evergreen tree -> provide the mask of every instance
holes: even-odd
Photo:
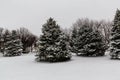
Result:
[[[103,37],[98,30],[94,30],[92,26],[88,25],[84,25],[79,29],[78,33],[79,37],[78,38],[78,46],[79,44],[78,48],[79,54],[76,55],[87,56],[103,56],[105,53],[106,48],[107,48],[104,41],[103,42]]]
[[[43,35],[41,35],[38,43],[39,43],[39,47],[37,48],[39,48],[38,53],[36,56],[37,56],[36,60],[39,61],[47,61],[52,62],[63,61],[68,60],[72,57],[71,56],[69,53],[66,42],[67,42],[66,39],[66,38],[60,29],[59,25],[56,24],[56,20],[55,22],[51,17],[50,19],[48,19],[47,23],[43,25],[42,31],[43,33]]]
[[[5,48],[4,56],[17,56],[21,55],[22,51],[22,46],[21,41],[18,35],[17,36],[17,32],[14,30],[13,29],[12,33],[7,32],[6,35],[4,46]]]
[[[0,52],[3,52],[3,39],[4,41],[3,36],[3,30],[5,29],[1,28],[0,29]]]
[[[10,35],[11,34],[9,30],[5,30],[4,34],[3,35],[3,50],[2,51],[4,56],[5,54],[5,49],[6,45],[5,45],[7,41],[8,43]]]
[[[78,42],[79,42],[78,39],[78,32],[76,27],[74,27],[72,31],[72,33],[70,41],[70,45],[71,49],[70,47],[71,52],[76,53],[78,53],[78,45],[79,47]]]
[[[110,45],[110,53],[111,59],[120,59],[120,10],[117,10],[116,13],[114,20],[114,24],[111,31],[111,37],[110,40],[111,38]]]

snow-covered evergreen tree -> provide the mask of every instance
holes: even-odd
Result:
[[[120,59],[120,10],[117,10],[116,13],[114,20],[114,24],[112,29],[111,32],[111,37],[110,40],[111,38],[110,45],[110,53],[111,59]]]
[[[4,46],[5,47],[4,52],[4,56],[17,56],[21,55],[22,51],[22,46],[21,41],[18,35],[17,36],[17,32],[14,30],[11,32],[13,33],[7,32],[6,35]]]
[[[4,29],[2,28],[0,28],[0,52],[3,52],[3,46],[4,42],[2,41],[4,41],[3,37],[3,33]]]
[[[79,29],[78,33],[79,37],[77,38],[79,39],[78,44],[79,45],[78,48],[79,54],[76,55],[87,56],[103,56],[105,54],[106,46],[104,40],[103,42],[103,37],[98,30],[94,30],[92,26],[88,25],[84,25]]]
[[[9,39],[10,35],[11,34],[9,30],[5,30],[5,31],[3,35],[3,52],[2,50],[4,56],[6,52],[5,53],[6,43],[7,42],[11,39]]]
[[[72,34],[70,40],[70,48],[71,52],[76,53],[80,52],[78,50],[78,48],[79,44],[77,43],[79,42],[78,39],[79,35],[78,37],[78,32],[76,27],[74,27],[72,31]]]
[[[66,42],[67,42],[66,39],[65,35],[64,35],[60,29],[59,25],[56,24],[56,21],[53,20],[53,18],[49,18],[46,24],[44,24],[42,29],[43,35],[41,35],[39,41],[38,40],[39,45],[38,47],[39,51],[38,49],[38,54],[35,56],[37,56],[36,60],[39,61],[47,61],[52,62],[63,61],[68,60],[72,57],[71,56],[68,50]]]

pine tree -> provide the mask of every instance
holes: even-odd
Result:
[[[11,34],[9,30],[5,30],[4,34],[3,35],[3,50],[2,51],[4,56],[6,52],[5,53],[6,44],[9,40],[10,34]]]
[[[106,48],[107,48],[104,41],[103,42],[103,37],[98,30],[94,30],[92,27],[92,26],[87,25],[83,25],[79,30],[78,32],[79,38],[78,36],[79,42],[78,43],[79,47],[78,48],[79,54],[76,55],[87,56],[103,56],[105,53]]]
[[[16,31],[14,30],[13,29],[12,33],[7,32],[6,35],[4,46],[5,48],[4,56],[17,56],[21,55],[22,51],[22,47],[21,40],[19,38],[19,36],[18,36]]]
[[[41,35],[38,43],[39,43],[39,47],[37,48],[39,48],[38,53],[36,56],[37,56],[36,60],[39,61],[47,61],[52,62],[63,61],[68,60],[72,57],[71,56],[68,50],[66,42],[67,42],[65,37],[60,29],[59,25],[56,24],[56,21],[53,20],[53,18],[49,18],[51,19],[48,19],[47,23],[43,25],[42,31],[43,33],[43,35]]]
[[[3,30],[5,29],[1,28],[0,29],[0,52],[3,52]]]
[[[111,31],[111,37],[110,40],[111,38],[110,45],[110,53],[111,59],[120,59],[120,10],[117,10],[116,13],[114,20],[114,24]]]
[[[74,27],[72,31],[72,33],[70,41],[70,45],[71,49],[70,47],[71,52],[76,53],[78,53],[78,45],[79,47],[78,42],[79,42],[78,39],[78,32],[76,27]]]

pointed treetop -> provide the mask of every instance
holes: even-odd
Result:
[[[56,25],[56,21],[52,18],[50,17],[47,21],[48,25]]]
[[[117,8],[114,20],[115,25],[119,20],[120,22],[120,10],[118,9]]]
[[[116,13],[114,19],[114,24],[113,25],[112,32],[116,32],[120,32],[120,10],[118,9],[117,8]],[[114,33],[112,33],[112,34],[113,34]]]
[[[49,21],[53,21],[54,20],[51,16],[48,20]]]

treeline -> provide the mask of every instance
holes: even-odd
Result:
[[[46,60],[51,61],[62,61],[67,59],[67,60],[71,58],[71,52],[74,53],[75,53],[80,56],[80,55],[89,56],[103,56],[105,52],[105,51],[108,47],[108,45],[110,41],[110,35],[113,22],[103,20],[101,21],[91,20],[87,18],[82,19],[78,19],[72,26],[72,27],[68,29],[64,29],[60,28],[60,27],[53,18],[51,18],[47,20],[47,22],[41,27],[43,27],[42,30],[43,35],[40,35],[40,37],[38,37],[30,32],[28,29],[23,27],[19,29],[10,31],[10,30],[2,28],[0,28],[0,52],[3,53],[3,56],[17,56],[26,53],[32,52],[33,50],[37,52],[36,56],[38,56],[36,60],[39,61],[43,60],[42,61]],[[92,45],[92,49],[93,47],[97,48],[97,45],[100,49],[100,51],[88,54],[88,49],[91,50],[86,44],[93,44],[89,41],[96,38],[96,42],[98,40],[97,38],[98,36],[101,40],[99,45],[99,41],[98,42],[98,44]],[[57,52],[56,49],[58,46],[59,50]],[[81,53],[85,52],[86,50],[86,55]],[[53,56],[56,57],[52,59]],[[103,45],[100,46],[100,44],[103,44]],[[96,37],[93,35],[97,35]],[[58,44],[55,43],[60,43]],[[59,56],[58,54],[59,52]],[[56,58],[57,56],[57,60]],[[88,48],[85,48],[86,47]],[[103,52],[100,52],[101,51]],[[68,58],[65,58],[66,57]]]
[[[3,53],[4,56],[14,56],[12,55],[16,56],[14,55],[20,55],[22,53],[28,53],[33,50],[33,46],[34,47],[37,40],[38,39],[36,35],[32,34],[29,30],[23,27],[24,28],[22,28],[15,30],[10,31],[10,30],[2,28],[0,28],[0,52]],[[21,51],[20,53],[17,52],[19,49],[20,47]],[[14,52],[15,50],[16,52]]]
[[[71,59],[72,56],[71,53],[74,53],[79,56],[103,56],[105,55],[105,51],[109,48],[110,38],[111,30],[113,23],[109,21],[108,22],[103,20],[101,21],[91,20],[86,18],[84,19],[79,19],[73,24],[72,29],[61,29],[60,27],[53,18],[49,18],[46,23],[42,26],[42,30],[43,34],[40,36],[38,44],[38,52],[36,56],[37,56],[36,60],[39,61],[47,61],[54,62],[67,60]]]
[[[4,55],[11,56],[21,55],[23,53],[28,53],[34,49],[36,50],[36,61],[45,61],[54,62],[70,60],[72,56],[73,52],[74,53],[78,56],[90,56],[94,57],[99,56],[104,56],[106,51],[110,51],[111,60],[112,59],[120,59],[120,16],[120,10],[117,10],[116,13],[115,17],[113,21],[107,21],[103,20],[99,21],[95,20],[91,20],[87,18],[82,19],[78,19],[72,26],[72,28],[68,29],[62,29],[56,22],[53,18],[49,18],[46,23],[42,25],[42,35],[38,38],[30,32],[29,31],[29,30],[25,28],[21,28],[17,30],[9,31],[10,30],[5,30],[2,28],[0,28],[1,37],[0,38],[0,50]]]

